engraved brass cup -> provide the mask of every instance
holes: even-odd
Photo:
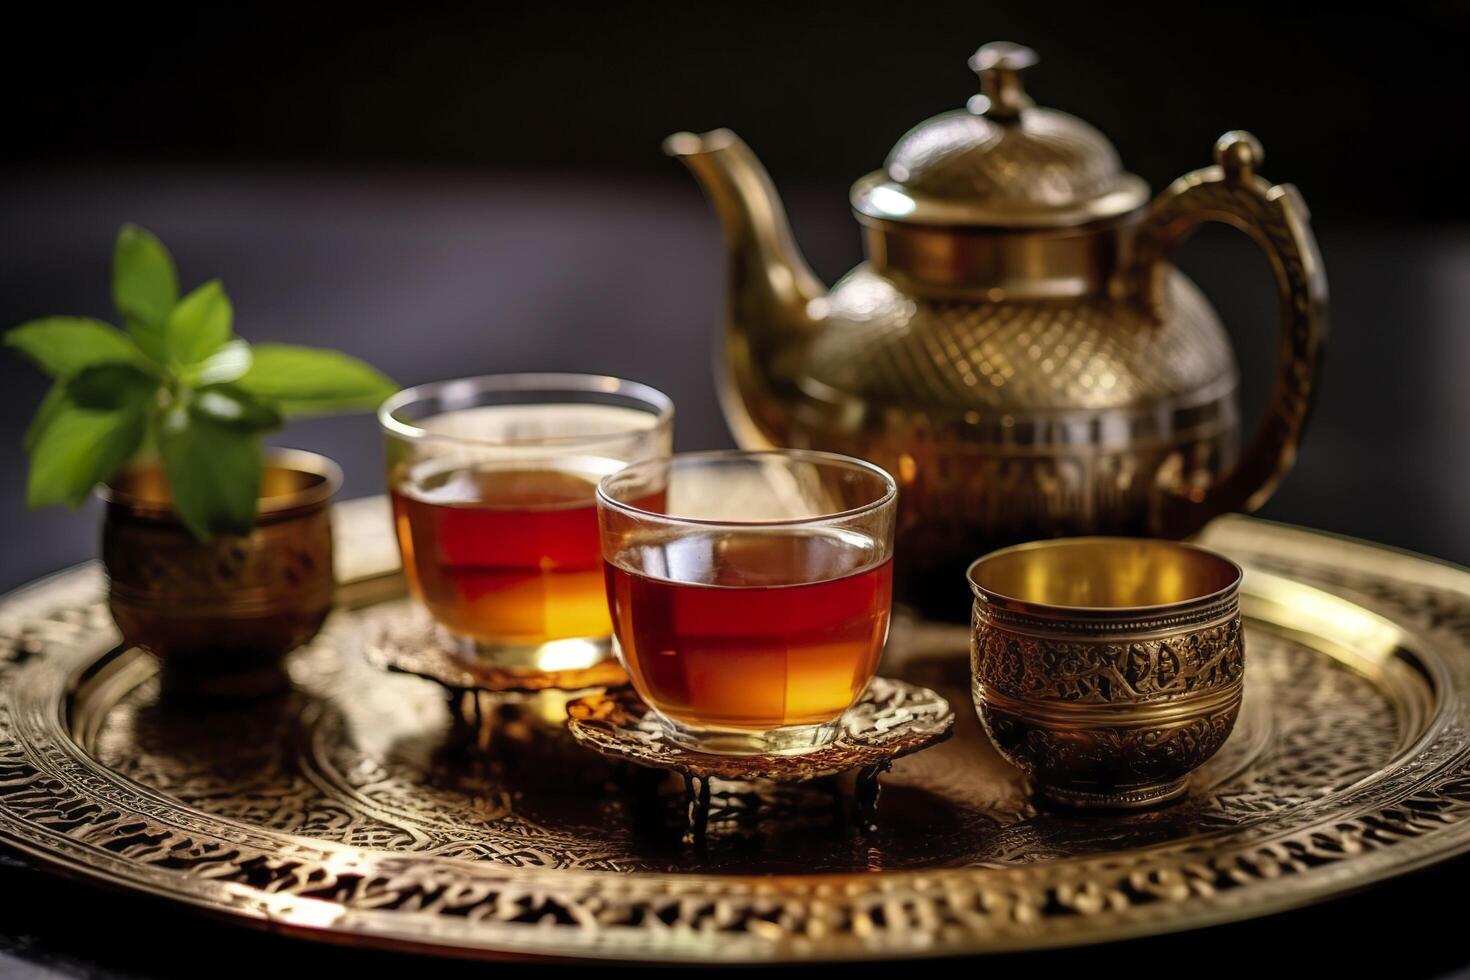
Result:
[[[1236,721],[1242,699],[1244,650],[1238,602],[1241,569],[1228,559],[1194,546],[1161,540],[1096,537],[1036,542],[999,550],[974,561],[967,573],[974,596],[971,651],[973,695],[979,717],[998,752],[1035,779],[1040,794],[1053,801],[1078,807],[1133,808],[1164,802],[1185,793],[1187,776],[1223,746]]]
[[[102,549],[110,611],[125,641],[152,652],[165,663],[164,682],[172,689],[202,694],[248,696],[279,688],[286,682],[281,662],[287,653],[314,637],[330,610],[334,594],[333,549],[329,505],[342,480],[340,470],[330,459],[306,452],[276,449],[268,454],[262,480],[257,521],[249,536],[223,536],[202,542],[193,537],[174,513],[162,467],[147,464],[125,471],[101,492],[106,504]]]

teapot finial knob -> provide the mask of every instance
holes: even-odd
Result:
[[[1020,73],[1040,60],[1033,50],[1025,46],[1009,42],[991,42],[981,47],[969,60],[969,67],[979,75],[982,87],[982,94],[971,99],[968,105],[971,111],[998,121],[1012,121],[1018,118],[1024,110],[1032,106],[1033,102],[1025,92],[1020,79]]]
[[[1215,142],[1214,153],[1217,164],[1231,182],[1238,182],[1253,175],[1264,161],[1264,148],[1260,141],[1252,134],[1243,130],[1233,130],[1224,134]]]

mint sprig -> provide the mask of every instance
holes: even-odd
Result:
[[[4,343],[26,355],[55,380],[24,437],[30,463],[27,495],[30,507],[61,503],[77,507],[97,484],[111,479],[146,446],[156,447],[166,471],[174,506],[182,521],[201,540],[220,534],[248,534],[255,521],[262,473],[261,435],[280,427],[288,415],[373,408],[397,388],[392,381],[363,362],[337,352],[282,344],[251,345],[233,334],[233,307],[220,281],[211,280],[181,297],[173,259],[160,241],[146,230],[129,224],[119,232],[113,260],[113,298],[126,331],[98,320],[82,317],[49,317],[25,323],[5,333]]]

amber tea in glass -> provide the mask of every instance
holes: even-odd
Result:
[[[635,458],[668,455],[672,416],[669,399],[654,390],[618,379],[575,375],[512,375],[453,381],[409,390],[395,397],[381,412],[389,450],[388,478],[398,541],[409,586],[461,652],[507,667],[550,670],[587,666],[608,655],[611,625],[604,589],[595,500],[597,482]],[[650,496],[639,503],[656,510],[660,501]]]
[[[797,752],[817,747],[834,737],[842,714],[855,702],[876,672],[887,634],[891,601],[894,485],[886,473],[868,464],[828,453],[784,452],[687,454],[634,465],[604,480],[599,490],[607,594],[623,663],[641,697],[655,710],[671,737],[694,748],[716,752]],[[649,508],[640,502],[661,495],[660,506]]]

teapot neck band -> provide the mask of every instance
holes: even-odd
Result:
[[[886,222],[861,215],[869,264],[876,272],[896,281],[907,291],[941,297],[972,298],[981,293],[990,299],[1054,299],[1082,296],[1106,291],[1121,262],[1125,231],[1137,221],[1136,212],[1104,222],[1062,230],[978,229],[941,228]]]

